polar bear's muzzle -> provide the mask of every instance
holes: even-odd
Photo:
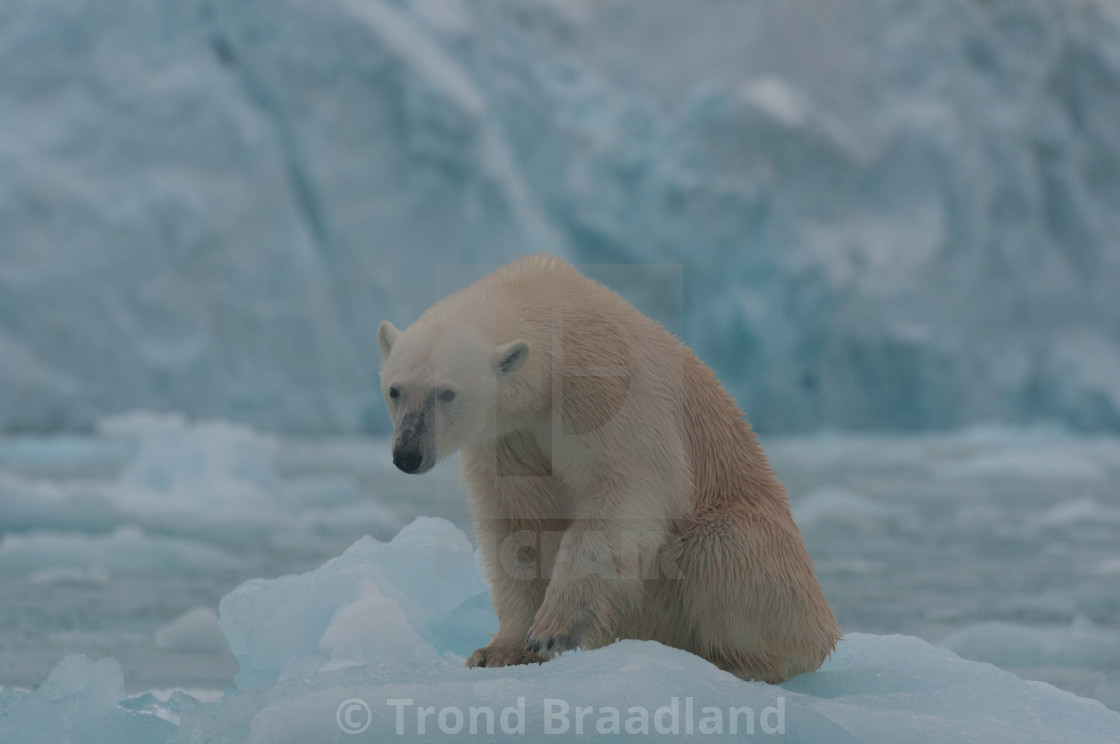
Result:
[[[431,438],[426,423],[426,418],[424,410],[404,412],[396,429],[393,446],[393,464],[404,473],[417,474],[425,472],[434,465],[434,457],[431,451],[430,442]]]

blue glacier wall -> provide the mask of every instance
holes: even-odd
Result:
[[[1120,12],[1110,0],[944,0],[931,4],[904,0],[551,0],[163,0],[11,0],[0,7],[0,430],[80,429],[105,414],[138,408],[172,409],[297,433],[351,432],[388,426],[377,393],[376,323],[386,317],[403,326],[439,296],[442,264],[497,264],[543,248],[584,264],[677,264],[684,293],[652,308],[714,367],[760,430],[945,428],[980,421],[1058,420],[1080,430],[1120,430]],[[650,294],[639,269],[624,294]]]

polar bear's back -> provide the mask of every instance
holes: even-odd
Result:
[[[743,414],[711,370],[674,335],[628,303],[612,289],[582,275],[565,260],[538,253],[509,264],[446,300],[442,313],[460,323],[467,318],[487,318],[484,325],[497,344],[523,338],[531,344],[530,363],[512,393],[526,416],[550,416],[557,392],[563,403],[564,433],[581,437],[589,448],[618,453],[623,446],[637,449],[682,473],[664,472],[665,477],[684,478],[691,484],[690,501],[695,507],[744,500],[761,507],[773,503],[779,513],[787,510],[784,493]],[[668,432],[677,432],[680,440],[674,443]]]

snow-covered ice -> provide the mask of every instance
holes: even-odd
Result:
[[[740,681],[698,657],[651,642],[623,641],[597,651],[568,653],[543,666],[467,670],[462,658],[497,626],[492,613],[473,612],[471,599],[485,593],[466,535],[445,520],[425,518],[412,523],[387,545],[364,537],[342,555],[306,574],[246,582],[222,601],[221,625],[241,665],[236,687],[217,700],[202,700],[186,694],[128,696],[118,662],[68,655],[35,692],[0,690],[0,730],[6,740],[139,743],[224,741],[272,743],[346,740],[356,732],[371,740],[434,741],[462,732],[490,741],[513,733],[535,742],[556,734],[587,741],[616,740],[621,733],[647,733],[675,739],[743,735],[809,744],[935,742],[991,744],[1033,742],[1112,744],[1120,727],[1120,713],[1042,683],[1027,681],[989,664],[968,661],[913,637],[849,634],[822,669],[777,686]]]
[[[448,731],[470,732],[471,707],[493,710],[495,735],[517,731],[530,741],[548,740],[548,733],[567,734],[570,740],[617,740],[618,734],[646,732],[674,738],[707,738],[716,733],[731,737],[734,718],[739,737],[753,730],[755,738],[818,744],[929,742],[995,744],[1002,742],[1111,743],[1120,727],[1120,713],[1043,684],[1024,681],[993,666],[970,662],[911,637],[855,634],[842,643],[822,670],[779,686],[742,682],[694,656],[650,642],[624,641],[598,651],[569,654],[541,667],[465,670],[457,662],[427,673],[401,666],[305,676],[293,684],[272,689],[248,706],[233,693],[214,706],[200,707],[181,721],[178,741],[191,741],[199,732],[220,731],[246,742],[285,742],[337,740],[339,706],[356,699],[369,706],[369,719],[362,708],[341,725],[370,723],[371,740],[385,740],[402,731],[407,741],[446,739]],[[422,735],[417,711],[431,706]],[[577,708],[591,709],[577,730]],[[488,721],[484,713],[474,720],[484,735]],[[510,708],[524,712],[502,720],[501,713]]]

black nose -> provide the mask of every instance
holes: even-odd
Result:
[[[405,473],[415,473],[420,469],[422,462],[422,456],[419,451],[406,451],[402,452],[394,453],[393,464]]]

